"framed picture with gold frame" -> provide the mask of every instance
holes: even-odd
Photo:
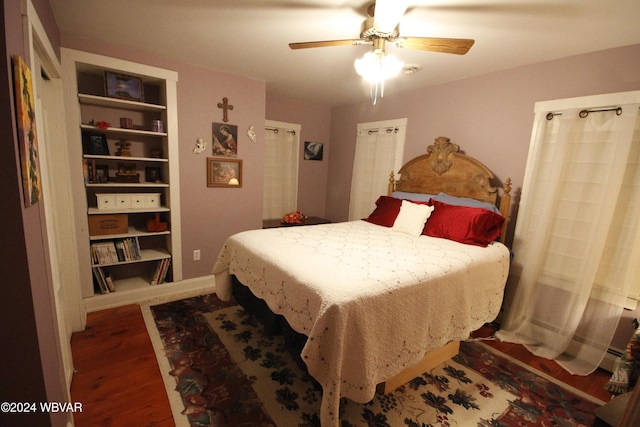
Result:
[[[209,157],[207,160],[207,187],[221,187],[238,188],[242,187],[242,160],[238,159],[220,158],[215,158]]]

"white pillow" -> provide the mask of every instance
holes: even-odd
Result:
[[[395,220],[394,224],[391,228],[394,230],[417,236],[421,235],[427,220],[435,207],[424,204],[417,204],[403,199],[399,213]]]

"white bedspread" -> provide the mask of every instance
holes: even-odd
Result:
[[[376,386],[420,361],[424,354],[451,341],[467,338],[470,332],[495,319],[500,308],[509,267],[509,251],[504,245],[495,242],[484,248],[426,236],[415,237],[363,221],[248,231],[231,236],[225,244],[214,266],[217,294],[223,301],[231,298],[230,275],[235,275],[275,312],[284,316],[295,330],[309,336],[301,355],[310,373],[323,387],[322,426],[338,426],[340,396],[359,402],[368,402],[374,395]]]

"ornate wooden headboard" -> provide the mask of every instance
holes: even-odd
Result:
[[[398,172],[399,176],[397,181],[393,172],[390,177],[389,188],[389,195],[394,191],[400,191],[429,194],[436,194],[443,192],[453,196],[470,198],[494,204],[498,207],[505,220],[502,231],[501,240],[504,244],[505,240],[511,202],[511,178],[506,178],[501,196],[497,188],[491,184],[494,176],[488,167],[476,159],[461,153],[459,145],[451,143],[449,138],[443,137],[438,137],[433,144],[427,147],[427,154],[419,156],[407,162]]]

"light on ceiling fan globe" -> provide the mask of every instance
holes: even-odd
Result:
[[[382,53],[367,52],[363,57],[355,60],[354,66],[358,74],[371,83],[375,83],[380,82],[395,76],[403,69],[403,62],[393,56]]]

